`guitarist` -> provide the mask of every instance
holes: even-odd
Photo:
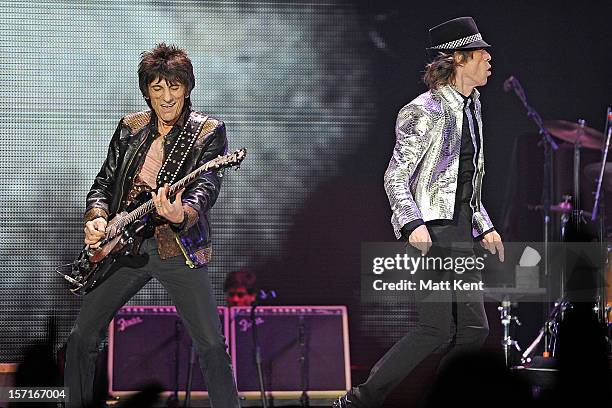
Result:
[[[192,111],[190,94],[195,84],[192,63],[184,50],[163,43],[142,54],[138,70],[140,90],[151,110],[130,114],[121,119],[110,143],[107,156],[87,196],[85,219],[85,243],[92,248],[98,247],[105,234],[109,220],[135,202],[143,191],[150,191],[157,211],[151,226],[144,229],[146,233],[136,238],[138,254],[144,261],[136,265],[117,262],[121,266],[95,289],[85,295],[77,320],[68,339],[65,376],[65,384],[70,390],[70,406],[85,407],[93,405],[94,366],[99,345],[106,327],[117,311],[152,278],[159,280],[175,304],[195,344],[212,404],[217,408],[239,406],[235,383],[206,267],[211,255],[208,212],[218,197],[221,181],[218,171],[206,172],[173,199],[168,197],[168,184],[227,151],[227,139],[223,122]]]

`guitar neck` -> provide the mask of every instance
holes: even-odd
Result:
[[[179,191],[197,179],[203,173],[215,169],[220,169],[235,166],[239,166],[246,156],[246,149],[242,148],[228,155],[218,157],[209,161],[191,172],[187,175],[169,187],[168,197],[173,197]],[[121,217],[115,217],[109,224],[108,234],[103,241],[103,243],[111,240],[121,233],[127,226],[154,210],[154,204],[152,199],[150,199],[126,215]]]
[[[154,204],[152,198],[139,206],[121,218],[114,227],[115,227],[111,234],[106,238],[107,242],[116,237],[126,227],[154,210]],[[207,171],[215,165],[209,164],[213,162],[208,162],[190,173],[169,187],[168,198],[173,197],[179,191],[191,183],[201,174]]]

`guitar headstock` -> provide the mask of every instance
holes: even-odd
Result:
[[[233,152],[233,153],[218,157],[206,163],[207,169],[218,169],[230,167],[235,167],[239,166],[246,156],[246,148],[242,148]]]

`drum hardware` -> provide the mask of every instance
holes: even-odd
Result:
[[[510,301],[508,297],[505,297],[502,301],[500,306],[497,308],[500,313],[500,318],[503,329],[504,336],[502,342],[502,347],[504,351],[505,364],[508,368],[510,365],[509,357],[510,351],[513,348],[520,352],[522,351],[517,341],[512,339],[510,332],[510,326],[512,322],[516,323],[519,327],[521,323],[516,315],[512,315],[512,308],[514,304]]]
[[[606,114],[606,123],[604,132],[606,135],[597,181],[597,185],[595,193],[595,200],[593,208],[591,220],[593,221],[598,220],[599,234],[599,239],[603,252],[604,246],[604,239],[606,229],[603,208],[605,207],[603,203],[603,196],[601,192],[604,185],[604,179],[606,179],[607,158],[612,137],[612,126],[609,125],[612,123],[612,107],[608,107]],[[603,276],[603,274],[599,274],[598,285],[598,291],[596,304],[598,309],[596,314],[601,322],[605,322],[608,318],[608,314],[606,313],[607,301],[612,300],[609,295],[609,290],[606,294],[606,280]],[[607,284],[612,284],[609,278]],[[612,180],[612,177],[608,177],[607,180]]]
[[[564,121],[554,121],[565,125],[567,132],[560,132],[553,128],[558,134],[563,136],[563,140],[569,141],[573,140],[574,145],[573,158],[573,194],[571,198],[572,203],[570,212],[561,214],[561,241],[565,242],[572,241],[578,238],[582,226],[586,221],[581,210],[580,199],[580,168],[581,150],[584,142],[588,141],[585,129],[591,129],[586,127],[586,120],[579,119],[577,125],[571,124],[571,126]],[[555,355],[558,330],[558,325],[563,316],[565,310],[571,304],[565,299],[566,289],[565,285],[567,274],[566,268],[563,263],[560,268],[560,294],[561,298],[556,301],[552,312],[549,318],[545,323],[540,333],[544,340],[544,346],[543,357],[547,358]],[[548,287],[552,287],[552,276],[548,275]]]
[[[604,224],[602,188],[612,192],[612,177],[604,177],[612,172],[612,164],[606,162],[612,131],[609,125],[612,120],[612,109],[608,108],[605,134],[607,135],[605,142],[601,133],[587,127],[584,120],[579,120],[577,124],[564,121],[551,121],[546,123],[550,133],[565,141],[574,143],[573,170],[573,196],[564,196],[563,202],[551,207],[552,212],[561,213],[561,236],[564,241],[568,238],[568,227],[579,231],[585,215],[593,221],[597,220],[599,229],[599,241],[603,248],[606,228]],[[564,312],[573,305],[565,297],[566,293],[565,282],[565,271],[561,271],[561,298],[555,302],[553,309],[535,339],[522,355],[521,362],[525,364],[533,363],[536,347],[543,342],[544,350],[542,355],[545,359],[556,356],[559,323],[563,320]],[[595,203],[592,212],[580,211],[580,182],[579,178],[580,164],[580,153],[581,147],[602,149],[602,162],[586,166],[584,172],[587,177],[597,182],[597,188],[595,192]],[[600,321],[609,323],[610,303],[606,303],[605,283],[601,277],[597,287],[602,288],[594,300],[593,311]],[[607,275],[612,275],[610,265],[608,261]],[[530,206],[530,209],[542,209],[544,206]],[[541,365],[544,360],[540,360],[536,365]],[[608,248],[608,259],[610,260],[610,252]],[[610,292],[608,295],[608,301],[610,301]],[[608,281],[612,280],[609,276]]]
[[[556,129],[552,128],[562,140],[574,141],[573,170],[573,196],[563,196],[564,200],[560,205],[561,210],[561,241],[567,241],[569,234],[568,227],[575,232],[580,231],[580,227],[585,221],[580,206],[580,153],[583,141],[590,139],[585,138],[586,121],[580,119],[577,125],[566,125],[570,122],[561,121],[547,122],[550,123],[560,123],[564,125],[566,132],[560,132]],[[565,283],[566,275],[565,266],[561,265],[560,288],[561,298],[557,300],[549,317],[544,323],[537,337],[523,353],[522,360],[523,364],[531,362],[533,351],[543,340],[544,344],[543,358],[548,358],[555,355],[558,330],[558,326],[566,309],[572,305],[565,299]],[[547,275],[548,287],[552,287],[551,276]]]
[[[571,202],[572,200],[572,195],[563,195],[562,197],[563,201],[562,201],[557,204],[552,204],[550,207],[550,211],[553,213],[562,214],[562,216],[571,213],[573,207]],[[543,210],[543,205],[539,204],[530,204],[527,206],[528,210],[537,211]],[[583,216],[591,218],[592,212],[581,210],[580,213]],[[612,170],[612,166],[610,166],[611,172]]]
[[[535,122],[539,129],[544,149],[544,169],[542,202],[544,234],[544,272],[549,288],[552,287],[552,277],[550,271],[550,237],[552,182],[553,178],[552,159],[552,151],[558,148],[551,135],[574,145],[573,165],[573,189],[572,204],[568,212],[567,199],[557,209],[563,219],[562,239],[566,242],[568,238],[579,240],[581,236],[579,234],[586,213],[581,211],[580,200],[580,152],[582,148],[602,150],[602,157],[595,197],[595,203],[590,220],[599,220],[599,241],[603,250],[605,226],[602,214],[601,191],[606,172],[607,155],[612,135],[612,108],[608,108],[606,115],[606,128],[603,134],[586,126],[585,120],[580,120],[576,123],[558,120],[544,123],[538,113],[529,105],[523,89],[516,77],[512,76],[504,82],[504,89],[508,92],[511,88],[522,102],[527,111],[527,115]],[[544,341],[543,362],[555,355],[557,344],[559,324],[566,309],[573,306],[566,298],[565,277],[565,270],[561,270],[560,292],[561,298],[555,302],[552,310],[536,338],[522,355],[522,363],[530,363],[537,346]],[[598,283],[599,293],[596,297],[594,310],[603,323],[606,309],[604,284],[602,274],[598,274]],[[504,326],[504,340],[511,344],[504,343],[504,352],[507,353],[512,345],[506,330],[510,323],[502,314],[511,312],[503,304],[500,309]],[[607,137],[605,141],[603,137],[605,133]]]
[[[603,147],[603,134],[595,129],[585,126],[580,120],[576,123],[563,120],[551,120],[544,122],[544,125],[550,134],[566,142],[576,145],[577,143],[582,147],[589,149],[597,149],[601,150]]]
[[[603,162],[598,162],[589,164],[584,167],[583,172],[586,178],[598,184],[601,177],[601,171],[603,167],[603,173],[604,178],[601,182],[601,190],[612,192],[612,163],[610,162],[605,163],[605,166],[602,165]],[[593,193],[597,197],[597,188],[599,187],[598,185]]]
[[[541,117],[536,110],[529,105],[525,92],[520,83],[513,75],[505,81],[504,87],[508,92],[511,88],[521,101],[527,111],[527,116],[533,120],[539,129],[539,134],[542,136],[541,143],[544,149],[542,197],[543,223],[543,235],[544,239],[543,252],[543,266],[545,278],[550,282],[551,278],[550,263],[551,210],[552,200],[552,189],[554,177],[553,170],[553,151],[557,150],[558,146],[552,137]],[[545,351],[548,351],[548,345],[546,341],[545,346]],[[552,302],[549,296],[548,303]]]
[[[554,121],[565,125],[566,132],[561,132],[553,128],[558,134],[563,136],[562,140],[573,141],[574,146],[573,151],[573,194],[571,197],[571,211],[561,215],[561,241],[566,242],[577,238],[582,226],[586,221],[582,214],[580,202],[580,167],[582,143],[590,141],[585,135],[586,121],[580,118],[577,125],[571,124],[571,126],[564,121]],[[543,357],[548,358],[555,355],[558,329],[558,325],[563,316],[565,310],[569,304],[564,298],[566,291],[565,285],[567,274],[566,268],[563,263],[560,267],[560,294],[561,298],[556,301],[553,311],[541,330],[541,337],[544,341],[544,346]],[[548,287],[552,287],[552,275],[547,275]]]
[[[561,322],[564,312],[569,308],[571,308],[571,303],[565,300],[560,300],[555,303],[554,307],[549,316],[549,317],[540,330],[536,338],[525,351],[522,355],[521,360],[522,364],[528,364],[532,362],[536,348],[543,340],[544,344],[544,351],[541,357],[548,358],[555,356],[559,322]]]

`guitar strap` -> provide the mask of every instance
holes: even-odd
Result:
[[[188,120],[174,143],[170,152],[161,167],[156,180],[158,188],[166,184],[172,185],[177,180],[186,158],[200,133],[205,122],[207,121],[208,117],[194,111],[190,113]]]

